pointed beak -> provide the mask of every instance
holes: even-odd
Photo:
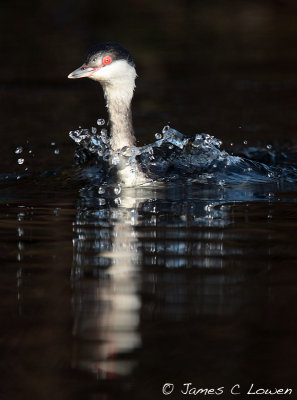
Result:
[[[82,66],[78,68],[68,75],[68,78],[71,79],[76,79],[80,78],[89,77],[96,69],[97,68],[88,67],[87,65],[83,64]]]

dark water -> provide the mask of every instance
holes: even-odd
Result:
[[[0,164],[0,257],[1,323],[0,399],[88,399],[92,400],[186,398],[184,383],[193,382],[192,387],[214,389],[218,394],[192,394],[197,398],[213,397],[232,398],[231,387],[245,398],[252,383],[254,389],[292,388],[291,399],[296,395],[296,388],[297,216],[296,154],[297,100],[296,5],[290,1],[199,2],[193,1],[131,2],[56,2],[4,3],[1,7],[1,31],[2,57],[0,83],[2,106]],[[134,54],[139,76],[134,104],[135,128],[140,145],[152,142],[167,122],[184,134],[208,132],[223,141],[222,148],[233,154],[282,172],[271,179],[250,181],[242,172],[222,185],[211,178],[190,183],[185,180],[143,188],[120,188],[108,184],[99,190],[94,167],[73,166],[75,146],[67,134],[70,130],[94,125],[99,117],[106,117],[101,91],[90,81],[75,82],[66,80],[66,75],[81,63],[88,45],[105,40],[119,41]],[[170,396],[161,394],[164,383],[173,383],[176,387]]]

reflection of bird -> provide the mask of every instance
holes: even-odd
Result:
[[[125,146],[131,146],[135,144],[135,137],[133,131],[131,113],[131,102],[135,85],[136,72],[133,60],[129,52],[120,45],[116,43],[109,42],[91,47],[88,51],[83,65],[68,75],[68,78],[74,79],[88,77],[100,83],[103,88],[111,126],[111,135],[110,144],[113,151],[117,151]]]

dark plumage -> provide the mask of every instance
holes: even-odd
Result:
[[[126,60],[132,67],[136,67],[135,66],[133,59],[129,52],[123,47],[117,43],[111,42],[108,42],[90,47],[87,52],[84,60],[85,64],[89,66],[96,62],[97,56],[102,56],[102,57],[107,55],[111,56],[113,60]]]

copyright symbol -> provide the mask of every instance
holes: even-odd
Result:
[[[165,395],[169,395],[173,392],[174,388],[174,385],[171,383],[166,383],[163,385],[162,392]]]

